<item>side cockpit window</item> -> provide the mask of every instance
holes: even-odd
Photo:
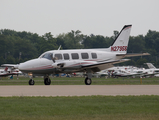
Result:
[[[46,53],[40,58],[45,58],[51,60],[52,60],[53,53]]]

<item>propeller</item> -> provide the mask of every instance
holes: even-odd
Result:
[[[53,57],[53,55],[54,54],[50,53],[51,60],[53,61],[53,66],[55,66],[59,68],[63,68],[65,64],[66,63],[56,63],[56,61],[58,58],[57,57]]]
[[[52,60],[54,64],[56,62],[55,59],[54,57],[53,59],[53,55],[54,54],[50,53],[51,60]]]

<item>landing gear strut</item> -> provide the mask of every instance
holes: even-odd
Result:
[[[91,79],[92,77],[91,69],[87,69],[87,77],[85,79],[85,84],[87,85],[91,85],[92,81]]]
[[[51,83],[51,81],[49,77],[44,77],[44,84],[46,85],[50,85]]]
[[[33,79],[31,78],[29,81],[29,85],[34,85],[35,83]]]

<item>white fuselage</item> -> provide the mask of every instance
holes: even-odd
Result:
[[[81,65],[91,65],[106,61],[109,62],[109,61],[121,59],[121,56],[116,56],[117,53],[111,52],[106,51],[106,48],[104,52],[103,49],[83,49],[85,50],[79,49],[81,50],[56,50],[48,51],[42,54],[39,58],[27,61],[19,65],[19,70],[26,73],[37,74],[42,75],[40,74],[45,74],[59,73],[61,72],[66,73],[80,71],[84,70],[81,68],[80,70]],[[105,65],[101,65],[99,68],[99,70],[96,70],[96,72],[104,69],[109,68],[109,64]],[[63,64],[63,71],[58,70],[58,64],[62,64],[61,63]],[[56,58],[54,62],[52,59],[52,58]]]

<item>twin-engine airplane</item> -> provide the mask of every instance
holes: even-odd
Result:
[[[93,71],[94,72],[98,72],[104,69],[106,69],[112,67],[113,65],[114,64],[127,61],[129,59],[121,59],[125,57],[138,56],[145,55],[149,55],[148,53],[136,54],[127,54],[127,50],[130,32],[132,25],[125,25],[113,43],[109,48],[93,49],[85,49],[65,50],[59,50],[61,49],[48,51],[42,54],[39,58],[30,60],[23,63],[17,64],[19,65],[4,64],[1,66],[11,66],[15,68],[17,68],[24,73],[26,73],[34,75],[43,75],[44,77],[44,84],[46,85],[50,85],[51,83],[49,76],[51,74],[66,73],[66,74],[70,73],[79,72],[86,72],[87,76],[85,79],[85,85],[89,85],[93,82],[91,80]],[[34,85],[34,80],[31,78],[29,81],[29,85]]]

